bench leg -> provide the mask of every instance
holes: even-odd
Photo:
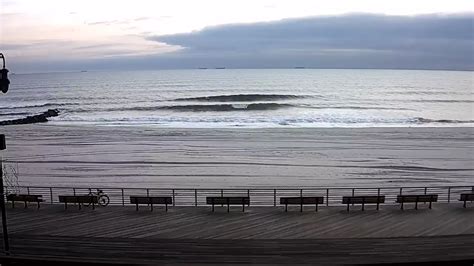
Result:
[[[67,202],[65,200],[65,210],[67,210]]]
[[[80,211],[82,207],[82,203],[78,203],[79,209]]]
[[[27,206],[28,208],[27,201],[24,201],[24,207],[26,210]]]
[[[316,203],[315,211],[317,212],[318,210],[318,203]]]
[[[15,201],[12,201],[12,208],[15,208]]]
[[[349,202],[347,205],[347,210],[349,213]]]
[[[377,202],[377,207],[376,209],[378,212],[379,208],[379,204],[380,206],[379,202]]]
[[[287,208],[288,204],[285,204],[285,212],[287,212]]]
[[[150,204],[151,210],[152,212],[153,210],[153,204],[152,203]]]
[[[463,208],[466,208],[466,201],[464,201]]]
[[[136,203],[136,211],[138,211],[138,203]]]
[[[365,209],[365,203],[363,201],[362,206],[362,211],[366,210]]]
[[[415,205],[415,209],[418,210],[418,201],[416,201]]]
[[[401,205],[401,210],[404,210],[404,202],[402,200]]]
[[[165,203],[165,210],[167,213],[168,209],[168,205],[169,204]]]
[[[429,205],[429,209],[432,209],[432,201],[430,201]]]
[[[230,210],[230,205],[231,204],[227,203],[227,210],[228,214]]]
[[[40,202],[38,200],[37,204],[37,208],[39,211],[40,207]]]
[[[303,204],[301,202],[300,207],[300,212],[303,212]]]
[[[242,212],[246,211],[245,210],[245,203],[243,203],[242,206]]]
[[[92,205],[92,209],[95,210],[95,204],[93,200]]]

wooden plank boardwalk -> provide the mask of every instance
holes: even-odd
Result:
[[[84,261],[144,264],[165,263],[252,263],[369,263],[405,262],[419,261],[474,260],[474,207],[464,208],[458,203],[446,204],[437,204],[430,210],[422,203],[419,210],[407,209],[402,211],[396,206],[383,206],[379,212],[370,207],[363,213],[357,205],[350,212],[346,212],[344,207],[321,207],[318,213],[310,206],[301,214],[296,206],[285,213],[281,207],[248,207],[243,214],[238,207],[232,208],[231,213],[226,213],[226,207],[219,207],[215,213],[204,207],[173,207],[166,213],[158,206],[153,213],[145,206],[138,212],[131,206],[111,206],[103,208],[78,210],[72,206],[66,210],[60,205],[43,205],[39,211],[32,206],[27,209],[20,208],[8,209],[8,222],[12,245],[12,252],[17,258],[80,259]]]

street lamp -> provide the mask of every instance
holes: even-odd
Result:
[[[0,90],[4,93],[6,93],[8,90],[10,82],[8,79],[8,69],[5,68],[5,58],[3,54],[1,52],[0,54],[0,58],[1,58],[3,62],[3,66],[1,70],[0,71],[1,75],[0,84]]]
[[[2,224],[4,244],[4,248],[6,255],[9,255],[9,240],[7,228],[7,222],[5,204],[5,198],[3,180],[3,161],[0,155],[0,206],[2,218]],[[3,61],[3,66],[0,72],[1,73],[0,80],[0,89],[3,93],[7,93],[10,82],[7,75],[9,71],[5,67],[5,59],[4,55],[1,52],[0,55]],[[0,133],[0,150],[5,150],[6,146],[5,135]]]

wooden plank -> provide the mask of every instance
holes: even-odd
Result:
[[[345,238],[335,239],[239,239],[154,239],[67,237],[18,235],[12,235],[12,254],[11,258],[28,259],[57,260],[103,263],[132,264],[205,264],[217,263],[226,264],[248,263],[259,264],[355,264],[426,262],[472,262],[474,255],[474,235],[425,237],[350,239]],[[0,262],[4,261],[6,257],[0,257]]]

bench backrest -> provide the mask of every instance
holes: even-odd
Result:
[[[352,204],[371,203],[384,203],[385,201],[385,196],[344,196],[343,199],[342,203],[345,204]]]
[[[438,198],[438,195],[436,194],[424,194],[420,195],[398,195],[397,198],[397,202],[401,203],[402,202],[437,202]]]
[[[230,197],[207,197],[206,199],[206,203],[209,204],[248,204],[251,202],[250,201],[249,197],[239,197],[234,196]]]
[[[10,201],[24,201],[33,202],[42,201],[42,195],[35,195],[19,194],[21,195],[14,194],[11,194],[7,195],[7,200]]]
[[[130,203],[133,204],[172,204],[172,197],[164,196],[130,196]]]
[[[324,202],[324,197],[284,197],[280,198],[280,204],[323,204]]]
[[[59,202],[68,203],[98,203],[98,198],[97,196],[83,195],[59,195],[58,198],[59,198]]]
[[[460,200],[461,201],[474,201],[474,193],[463,193],[462,195],[461,193]]]

